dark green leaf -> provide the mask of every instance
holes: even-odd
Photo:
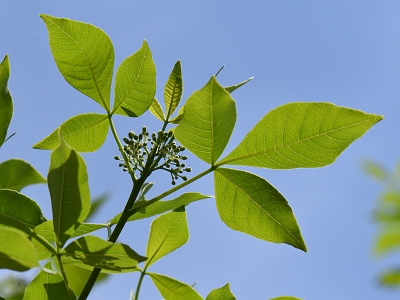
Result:
[[[82,152],[93,152],[99,149],[105,141],[108,133],[109,124],[107,115],[91,113],[74,116],[65,122],[48,136],[36,144],[32,147],[37,149],[52,150],[56,149],[60,144],[58,133],[60,127],[62,136],[66,143],[77,151]]]
[[[153,102],[156,90],[156,70],[150,49],[146,41],[143,41],[142,47],[135,53],[131,56],[127,58],[122,62],[117,71],[115,87],[115,101],[113,111],[115,113],[131,117],[137,117],[147,111]]]
[[[28,163],[22,160],[18,159],[10,159],[0,164],[0,188],[10,189],[14,190],[19,191],[23,188],[29,185],[41,183],[46,183],[46,179],[35,169]]]
[[[147,246],[146,255],[148,259],[145,264],[148,267],[162,257],[182,246],[189,240],[189,233],[184,206],[182,206],[177,209],[161,216],[157,218],[152,222],[151,227],[150,234]]]
[[[285,198],[271,185],[264,179],[253,174],[243,171],[230,169],[218,168],[215,172],[215,188],[217,208],[220,216],[224,223],[232,229],[243,232],[266,241],[277,243],[286,243],[304,251],[308,251],[300,232],[300,229],[293,213]]]
[[[25,293],[23,300],[56,300],[71,300],[76,298],[74,296],[70,295],[61,275],[57,274],[51,274],[47,273],[42,269],[38,274],[27,287]],[[50,262],[45,265],[46,269],[51,269],[51,264]]]
[[[212,290],[206,298],[206,300],[236,300],[236,298],[233,294],[230,289],[230,285],[228,282],[226,285],[220,288]]]
[[[174,67],[165,86],[164,91],[164,99],[166,110],[166,119],[168,120],[172,115],[175,110],[178,106],[182,97],[183,91],[183,82],[182,77],[181,62],[178,60],[174,66]]]
[[[10,64],[7,54],[0,65],[0,147],[2,146],[7,136],[7,131],[12,118],[13,110],[13,106],[12,99],[7,86],[8,84],[8,80],[10,76]]]
[[[66,81],[79,91],[86,95],[94,100],[107,110],[109,109],[109,101],[114,62],[114,50],[110,39],[104,31],[90,24],[85,23],[63,18],[58,18],[42,14],[40,16],[46,24],[48,30],[51,50],[57,66]]]
[[[252,77],[248,79],[235,85],[225,87],[226,90],[230,93],[231,93],[245,84],[254,78],[255,77]]]
[[[156,98],[154,98],[152,103],[150,107],[149,108],[150,112],[159,120],[164,122],[165,120],[165,116],[162,108],[160,104]]]
[[[132,221],[150,217],[156,215],[161,214],[168,211],[173,210],[183,205],[186,206],[193,202],[204,199],[212,197],[213,196],[205,195],[200,193],[194,192],[185,193],[177,198],[172,200],[163,201],[159,201],[155,202],[148,206],[146,206],[151,200],[147,202],[142,201],[135,204],[134,209],[135,213],[127,220]],[[117,224],[121,214],[117,214],[111,221],[111,225]]]
[[[94,236],[86,236],[78,239],[68,245],[63,251],[63,263],[68,264],[78,264],[80,267],[83,264],[102,269],[114,272],[130,272],[137,271],[137,264],[147,259],[146,258],[138,254],[127,245],[118,243],[112,243]]]
[[[90,210],[90,196],[88,184],[88,177],[84,160],[76,151],[70,148],[61,140],[61,145],[51,153],[51,158],[50,168],[48,176],[48,183],[52,204],[53,219],[54,231],[56,235],[58,244],[61,248],[67,240],[71,237],[79,226],[86,218]]]
[[[174,133],[177,140],[191,152],[204,161],[210,164],[214,164],[222,153],[228,143],[236,121],[236,106],[234,101],[228,92],[219,84],[213,75],[207,84],[200,90],[193,93],[187,100],[185,105],[183,117],[176,128]]]
[[[239,165],[261,167],[276,169],[307,168],[322,167],[331,163],[355,140],[360,137],[377,122],[383,119],[382,116],[367,114],[358,110],[341,107],[328,103],[305,103],[300,102],[286,104],[271,111],[251,130],[240,144],[225,158],[219,164]]]
[[[38,261],[38,257],[36,253],[34,245],[28,239],[23,232],[10,228],[2,227],[0,231],[0,269],[8,269],[22,272],[30,269],[39,266]]]
[[[45,220],[43,216],[40,208],[36,202],[24,195],[16,191],[12,190],[4,189],[0,189],[0,225],[2,225],[15,228],[24,232],[29,235],[32,229],[36,226],[40,224]]]
[[[184,283],[172,278],[168,277],[164,275],[153,273],[147,273],[151,278],[153,282],[165,300],[202,300],[203,298],[190,286]]]

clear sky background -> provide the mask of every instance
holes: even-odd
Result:
[[[77,114],[89,112],[102,112],[97,103],[79,93],[66,82],[58,71],[49,49],[47,31],[38,14],[42,13],[91,23],[103,29],[112,39],[116,53],[115,70],[124,59],[139,49],[144,38],[148,41],[157,67],[158,99],[162,100],[163,87],[174,64],[179,58],[182,62],[185,88],[184,99],[203,86],[222,65],[226,66],[217,79],[224,85],[232,85],[254,75],[255,79],[231,95],[237,100],[238,118],[235,130],[225,153],[233,149],[251,128],[270,110],[285,103],[296,101],[323,101],[382,115],[386,118],[354,143],[331,165],[324,168],[286,171],[250,169],[265,178],[284,195],[292,207],[309,250],[305,253],[285,244],[268,243],[230,229],[220,220],[212,198],[188,205],[187,212],[191,236],[188,244],[156,263],[150,270],[171,276],[189,284],[197,283],[196,288],[204,298],[211,290],[230,282],[232,291],[238,299],[267,299],[281,295],[293,295],[307,300],[332,299],[399,299],[400,294],[378,286],[377,279],[379,272],[396,262],[396,257],[377,259],[371,250],[378,229],[371,216],[381,187],[362,172],[361,165],[364,159],[375,160],[392,169],[400,156],[399,134],[400,80],[400,1],[250,1],[91,1],[2,1],[0,10],[0,56],[9,55],[11,64],[9,87],[13,97],[15,113],[8,133],[19,132],[0,149],[0,161],[15,157],[30,161],[42,174],[47,175],[50,152],[35,150],[30,147],[46,136],[67,119]],[[112,197],[94,221],[104,222],[122,210],[131,187],[129,177],[118,168],[113,156],[119,154],[111,137],[97,153],[83,154],[88,166],[91,193],[94,197],[108,191]],[[114,276],[105,284],[95,288],[89,299],[128,299],[130,291],[136,287],[138,275],[132,274]],[[144,255],[151,219],[128,225],[120,240]],[[145,125],[152,131],[158,130],[161,124],[149,113],[138,119],[115,117],[120,137]],[[22,191],[39,203],[47,217],[51,217],[50,201],[46,185],[36,185]],[[213,176],[209,175],[185,190],[213,194]],[[154,196],[171,186],[168,173],[161,173],[153,178],[157,183],[149,195]],[[162,299],[147,277],[142,288],[141,299]],[[191,155],[188,164],[198,173],[208,168],[205,163]],[[32,279],[32,271],[24,275]]]

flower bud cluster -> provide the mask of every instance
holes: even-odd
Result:
[[[164,170],[170,173],[173,185],[175,185],[177,179],[182,178],[185,182],[188,178],[182,174],[185,172],[191,172],[191,168],[187,167],[185,163],[181,163],[182,160],[187,160],[187,156],[179,154],[186,149],[182,146],[177,145],[174,141],[174,136],[171,131],[167,132],[161,131],[153,132],[150,137],[145,126],[143,127],[141,133],[137,135],[132,131],[128,132],[128,137],[124,137],[123,141],[125,142],[124,151],[129,161],[130,166],[134,172],[138,171],[141,176],[147,166],[148,174],[156,170]],[[123,161],[118,165],[123,168],[123,171],[129,171],[125,161],[118,156],[114,156],[116,160]]]

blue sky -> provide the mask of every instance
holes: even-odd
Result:
[[[217,79],[224,85],[231,85],[253,76],[254,80],[232,94],[237,103],[238,118],[235,130],[225,153],[229,152],[268,111],[280,105],[295,101],[323,101],[382,115],[386,118],[354,143],[331,165],[324,168],[286,171],[249,169],[266,179],[286,197],[294,211],[310,252],[304,253],[288,245],[267,243],[227,228],[219,218],[213,198],[192,204],[187,209],[191,237],[187,245],[154,264],[152,271],[168,275],[190,284],[196,283],[196,288],[204,298],[209,291],[230,282],[232,291],[238,299],[267,299],[281,295],[292,295],[305,299],[398,299],[399,294],[377,286],[376,278],[380,271],[396,262],[395,256],[380,260],[373,256],[372,247],[378,229],[371,215],[381,188],[363,173],[360,166],[365,158],[375,160],[392,169],[400,156],[398,137],[400,96],[400,1],[86,1],[4,1],[0,14],[1,41],[0,56],[9,55],[11,64],[10,89],[16,110],[9,131],[18,133],[1,148],[1,161],[14,157],[22,158],[30,162],[43,174],[47,174],[50,152],[34,150],[31,146],[46,136],[67,119],[80,113],[101,111],[96,103],[73,89],[59,73],[50,52],[46,27],[37,14],[43,13],[91,23],[103,29],[112,39],[116,53],[115,70],[123,59],[137,50],[145,38],[149,44],[157,67],[158,99],[162,99],[163,86],[176,60],[181,59],[185,89],[184,98],[203,86],[222,65],[226,66]],[[122,210],[130,189],[129,177],[121,172],[112,158],[118,153],[112,139],[108,138],[104,146],[97,153],[83,154],[88,166],[91,193],[94,197],[108,191],[112,197],[94,221],[104,222]],[[115,276],[92,292],[91,299],[128,299],[130,290],[136,287],[137,274]],[[129,224],[120,240],[144,254],[150,223],[150,219]],[[116,118],[116,123],[120,136],[145,125],[155,132],[161,126],[149,112],[139,119]],[[46,185],[28,187],[23,191],[41,205],[47,217],[51,217],[50,202]],[[210,175],[185,190],[213,194],[213,179]],[[156,182],[151,195],[156,195],[170,186],[168,174],[161,174],[152,179]],[[147,277],[141,295],[143,299],[162,299]],[[188,163],[196,173],[207,168],[206,164],[191,155]]]

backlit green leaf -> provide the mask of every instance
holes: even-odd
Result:
[[[182,77],[181,62],[178,60],[175,65],[164,88],[164,99],[166,110],[166,118],[169,119],[172,115],[175,110],[178,106],[182,97],[183,91],[183,82]]]
[[[163,110],[160,104],[156,98],[154,98],[152,104],[149,109],[152,114],[158,119],[164,122],[165,120],[165,118]]]
[[[4,189],[0,189],[0,225],[15,228],[24,232],[29,235],[32,229],[36,226],[40,224],[45,220],[43,216],[40,208],[37,203],[28,197],[16,191],[12,190]],[[4,227],[0,227],[1,229]]]
[[[66,81],[79,91],[86,95],[94,100],[107,110],[109,106],[110,93],[114,62],[114,50],[110,39],[104,31],[90,24],[85,23],[63,18],[58,18],[42,14],[40,16],[46,24],[48,30],[51,50],[57,66]]]
[[[28,163],[22,160],[18,159],[10,159],[0,164],[0,188],[4,188],[19,191],[23,188],[29,185],[41,183],[46,183],[46,179],[35,169]]]
[[[188,192],[172,200],[160,201],[155,202],[148,206],[145,206],[150,203],[142,201],[135,203],[134,210],[136,213],[131,216],[127,221],[132,221],[150,217],[161,214],[168,211],[175,209],[183,205],[186,206],[193,202],[204,199],[212,197],[213,196],[205,195],[200,193],[194,192]],[[121,215],[122,214],[118,214],[112,219],[111,224],[112,225],[117,223]]]
[[[152,103],[156,92],[156,70],[150,49],[146,41],[143,41],[142,47],[135,53],[131,56],[127,58],[122,62],[117,71],[115,87],[115,101],[113,111],[115,113],[131,117],[135,117],[139,116],[148,110]]]
[[[91,113],[74,116],[60,126],[62,136],[66,143],[77,151],[82,152],[93,152],[99,149],[105,141],[108,133],[109,125],[107,115]],[[33,148],[39,149],[50,150],[56,149],[60,144],[58,133],[58,128],[44,139],[33,146]]]
[[[24,233],[14,229],[10,228],[2,227],[0,231],[0,269],[8,269],[22,272],[38,266],[38,258],[34,246],[24,234]]]
[[[76,299],[71,295],[70,295],[62,277],[58,273],[54,274],[50,274],[42,270],[41,270],[28,286],[26,289],[25,294],[23,300],[51,300],[55,299],[60,300],[69,300]],[[51,269],[51,264],[50,262],[45,265],[45,269]]]
[[[184,114],[182,119],[176,128],[174,134],[178,141],[190,151],[198,157],[207,163],[214,164],[225,148],[229,140],[236,121],[236,106],[234,101],[226,90],[219,84],[213,75],[207,84],[200,90],[193,93],[187,100],[184,107]]]
[[[54,231],[57,238],[57,242],[60,247],[71,237],[79,226],[86,218],[90,210],[90,196],[88,184],[88,177],[85,163],[82,157],[74,150],[70,148],[61,140],[61,145],[51,153],[51,160],[48,178],[48,185],[50,193],[52,205]]]
[[[151,278],[153,282],[165,300],[188,300],[186,299],[195,300],[202,300],[203,298],[190,286],[184,283],[172,278],[168,277],[164,275],[153,273],[147,273]]]
[[[182,206],[177,209],[161,216],[157,218],[152,222],[151,227],[150,234],[147,246],[146,255],[149,258],[146,262],[146,266],[150,266],[159,259],[164,256],[185,244],[189,238],[189,233],[184,206]]]
[[[146,257],[141,256],[138,254],[128,246],[124,244],[110,242],[94,236],[86,236],[78,239],[68,245],[63,251],[63,263],[68,264],[76,264],[80,266],[83,264],[98,268],[115,272],[130,272],[137,271],[136,267],[138,263],[146,260]]]
[[[372,161],[365,161],[363,164],[363,169],[370,175],[376,179],[380,181],[385,181],[388,177],[389,179],[389,172],[382,166]]]
[[[206,300],[236,300],[236,298],[232,293],[230,289],[230,285],[228,282],[226,285],[220,288],[212,290],[206,298]]]
[[[255,77],[252,77],[248,79],[235,85],[225,87],[226,90],[230,93],[231,93],[245,84],[254,78]]]
[[[361,111],[338,106],[328,103],[305,103],[299,102],[283,105],[271,111],[251,130],[240,144],[225,158],[219,164],[239,165],[261,167],[276,169],[307,168],[322,167],[331,163],[338,157],[341,152],[355,140],[360,137],[372,126],[384,117],[367,113]]]
[[[13,110],[13,106],[12,99],[7,86],[8,84],[8,80],[10,76],[10,64],[7,54],[0,65],[0,148],[5,140],[7,136],[7,131],[12,118]]]
[[[78,266],[69,264],[64,266],[64,269],[67,276],[69,285],[72,290],[75,294],[76,295],[80,295],[89,277],[92,272],[92,270],[85,269]],[[100,273],[99,276],[96,281],[96,284],[102,281],[107,278],[108,274],[102,273]]]
[[[253,174],[243,171],[230,169],[218,168],[215,172],[215,188],[217,209],[221,218],[226,225],[232,229],[243,232],[266,241],[277,243],[286,243],[307,252],[306,246],[300,232],[299,227],[291,209],[286,200],[275,188],[262,178]]]

